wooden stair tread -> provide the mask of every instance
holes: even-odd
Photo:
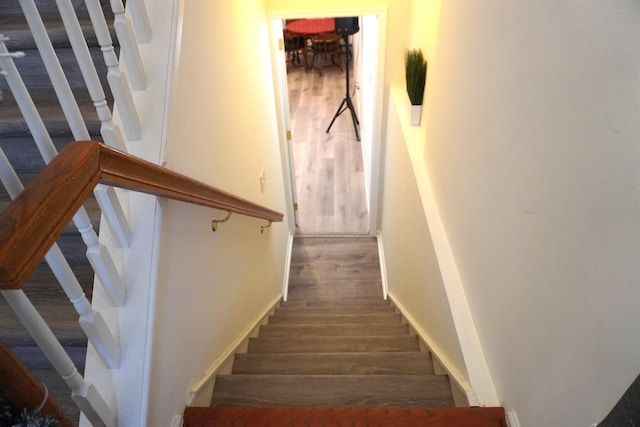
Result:
[[[407,324],[366,324],[334,324],[324,325],[320,324],[312,325],[296,325],[290,324],[268,325],[261,325],[259,333],[259,337],[302,337],[341,336],[388,335],[409,335],[409,329]]]
[[[268,324],[326,324],[365,323],[369,324],[374,323],[401,323],[402,321],[400,314],[392,313],[385,313],[381,314],[328,314],[324,315],[320,314],[281,314],[269,316]]]
[[[313,374],[320,375],[399,375],[434,374],[433,364],[429,353],[421,352],[365,352],[361,353],[254,353],[236,354],[233,365],[232,374],[249,374],[308,375]]]
[[[389,314],[387,313],[395,314],[394,307],[387,305],[385,306],[336,306],[314,307],[279,307],[274,310],[274,315],[294,315],[298,314],[303,315],[317,314],[321,315],[338,314]]]
[[[51,137],[67,137],[72,140],[71,130],[53,89],[47,88],[36,88],[28,90],[40,114]],[[0,104],[0,138],[12,137],[29,135],[30,132],[11,92],[3,92],[3,100]],[[96,110],[86,89],[79,89],[74,91],[74,96],[78,104],[90,135],[98,139],[100,135],[100,122]]]
[[[217,407],[213,408],[187,407],[184,416],[184,427],[266,426],[286,425],[291,426],[370,426],[437,427],[506,427],[506,423],[504,409],[496,407],[486,408],[299,408],[259,408]]]
[[[397,351],[419,351],[419,345],[416,335],[406,336],[354,336],[322,337],[296,337],[250,338],[247,353],[253,353],[274,352],[279,353],[338,352],[371,352],[376,351],[380,352]]]
[[[281,307],[337,307],[363,307],[390,306],[390,301],[380,298],[353,298],[351,299],[342,299],[338,300],[332,299],[321,299],[299,300],[290,300],[280,303]]]
[[[424,406],[454,406],[448,377],[437,375],[345,375],[341,376],[325,375],[250,375],[235,374],[217,376],[210,406],[259,406],[334,407],[401,407]]]

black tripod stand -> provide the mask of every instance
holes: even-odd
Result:
[[[343,35],[344,39],[346,48],[346,84],[345,97],[336,112],[331,122],[326,131],[328,134],[337,117],[349,108],[351,115],[357,140],[360,141],[359,128],[359,121],[356,114],[351,98],[349,91],[350,85],[350,78],[349,80],[350,71],[349,60],[350,56],[348,40],[348,35]]]

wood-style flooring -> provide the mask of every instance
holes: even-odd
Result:
[[[304,67],[289,67],[287,74],[290,112],[290,126],[292,133],[292,149],[299,218],[297,235],[318,234],[367,234],[369,218],[365,192],[363,160],[361,146],[357,140],[349,109],[337,117],[329,133],[325,132],[346,95],[346,75],[336,67],[324,68],[321,75],[315,70],[305,71]],[[352,101],[356,102],[353,92],[353,79],[350,79]]]
[[[236,353],[231,374],[217,375],[210,407],[187,407],[184,414],[184,427],[233,426],[357,426],[506,427],[503,408],[455,408],[449,380],[446,375],[436,375],[430,352],[421,351],[418,339],[387,299],[382,298],[376,238],[362,236],[338,237],[315,236],[294,238],[289,289],[289,299],[273,310],[266,324],[261,325],[257,336],[249,338],[246,353]]]
[[[288,293],[288,301],[305,300],[315,300],[319,299],[336,301],[354,298],[376,298],[382,300],[383,296],[382,284],[377,242],[376,237],[296,237],[293,244],[290,271]]]

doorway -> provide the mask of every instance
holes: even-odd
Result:
[[[378,12],[359,15],[359,31],[349,36],[350,66],[347,70],[344,54],[342,59],[343,71],[335,67],[319,70],[307,70],[299,63],[286,63],[286,51],[276,49],[275,57],[277,74],[280,114],[288,138],[285,143],[286,176],[289,181],[296,235],[375,235],[376,231],[380,145],[380,118],[374,119],[380,112],[382,90],[380,52],[384,21]],[[286,24],[284,18],[279,16],[272,19],[272,34],[275,46],[281,45],[282,35]],[[358,127],[353,121],[349,109],[342,108],[347,96],[353,103]],[[289,20],[304,19],[310,16],[291,16],[285,18]],[[349,72],[349,87],[347,87],[347,72]],[[329,16],[337,15],[326,11]]]

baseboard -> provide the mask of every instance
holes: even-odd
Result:
[[[520,427],[520,424],[516,414],[514,410],[506,410],[506,413],[505,411],[507,426],[510,427]]]
[[[431,352],[434,364],[440,367],[449,376],[452,386],[456,388],[453,396],[458,395],[463,398],[463,402],[456,401],[456,406],[481,406],[478,401],[476,394],[468,380],[455,366],[438,345],[436,345],[425,330],[419,326],[411,314],[407,311],[405,307],[395,299],[391,292],[388,296],[392,303],[400,313],[410,327],[418,336],[422,344]]]
[[[269,315],[273,312],[274,308],[279,304],[282,299],[280,294],[269,306],[262,315],[258,317],[254,323],[244,331],[238,339],[233,342],[231,346],[209,367],[198,381],[192,385],[188,394],[186,401],[186,406],[194,406],[203,405],[208,406],[213,390],[213,381],[218,373],[222,373],[224,369],[232,363],[234,354],[242,349],[243,346],[246,346],[250,337],[256,336],[260,325],[265,324]]]
[[[376,236],[377,240],[380,266],[382,287],[383,291],[383,296],[385,300],[388,298],[388,281],[387,277],[385,256],[382,236],[380,231],[378,231]]]
[[[287,301],[288,295],[288,288],[290,273],[290,269],[293,243],[294,235],[289,231],[286,251],[285,256],[285,262],[283,278],[283,284],[282,289],[283,301]]]

